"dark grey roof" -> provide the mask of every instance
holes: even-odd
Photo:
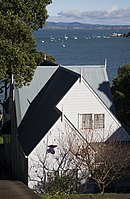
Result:
[[[122,126],[118,128],[107,140],[108,141],[123,141],[127,142],[130,141],[130,136],[128,132],[127,133],[126,129],[122,128]]]
[[[115,110],[113,101],[110,89],[109,82],[106,69],[104,65],[80,65],[78,66],[63,66],[63,67],[75,72],[82,75],[85,80],[90,86],[94,91],[107,107],[107,108],[111,110],[111,112],[115,114]],[[30,86],[26,86],[20,89],[16,89],[15,94],[16,107],[17,121],[18,126],[23,118],[29,106],[29,102],[31,102],[35,98],[38,93],[51,77],[57,69],[60,66],[38,66],[35,72],[35,74],[32,81],[31,82]]]
[[[40,91],[48,81],[55,72],[59,66],[38,66],[35,72],[33,79],[30,84],[29,86],[25,86],[19,89],[15,88],[15,103],[16,107],[17,123],[18,127],[21,122],[30,104],[29,102],[32,102],[33,100]]]
[[[41,66],[37,67],[36,71],[30,86],[26,86],[20,89],[15,89],[15,96],[16,112],[17,122],[19,130],[19,139],[24,151],[26,155],[30,155],[29,154],[42,138],[49,130],[57,120],[60,116],[60,113],[55,107],[57,104],[69,90],[71,87],[81,75],[84,79],[90,86],[107,107],[114,113],[113,103],[108,80],[106,69],[104,65],[92,65],[90,66]]]
[[[62,67],[58,67],[57,69],[51,77],[36,96],[30,104],[28,109],[23,118],[18,128],[18,137],[22,147],[27,157],[30,153],[49,130],[52,126],[57,120],[60,116],[60,113],[55,107],[57,104],[63,97],[77,80],[79,78],[79,74],[76,73]]]

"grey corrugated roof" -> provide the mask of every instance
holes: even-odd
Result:
[[[97,94],[108,108],[112,110],[112,100],[106,69],[104,66],[97,66],[92,66],[41,66],[37,67],[35,74],[30,86],[26,86],[20,89],[16,89],[15,94],[16,111],[17,121],[19,128],[19,139],[22,146],[26,155],[28,155],[57,120],[60,116],[60,113],[53,109],[56,105],[69,90],[78,78],[82,75],[85,80]]]
[[[113,102],[109,84],[107,73],[106,69],[104,65],[81,65],[77,66],[61,66],[63,67],[73,71],[79,74],[82,74],[83,77],[90,86],[100,98],[109,109],[115,114],[115,109],[113,105]],[[19,125],[26,111],[29,106],[29,102],[31,102],[38,93],[50,78],[52,76],[59,66],[38,66],[35,72],[35,74],[31,83],[30,86],[26,86],[20,89],[17,89],[15,93],[15,98],[17,102],[16,106],[17,116],[17,121],[18,125]]]
[[[32,81],[31,82],[29,86],[25,86],[19,89],[15,89],[15,102],[17,102],[16,105],[17,124],[19,127],[19,125],[25,114],[29,106],[29,102],[33,102],[32,101],[36,96],[39,92],[44,86],[54,73],[57,69],[60,66],[48,66],[46,67],[42,66],[38,66],[35,72],[35,74]]]
[[[64,66],[64,67],[69,69],[82,75],[85,80],[95,92],[103,102],[111,111],[111,112],[115,114],[115,110],[114,106],[111,92],[109,82],[105,65],[81,65],[77,66]]]
[[[56,108],[56,106],[63,97],[69,90],[79,77],[79,75],[78,74],[66,69],[62,67],[58,67],[58,68],[36,96],[31,103],[18,128],[18,137],[22,147],[26,155],[29,155],[30,153],[45,135],[53,125],[58,119],[59,118],[61,114]],[[22,97],[26,98],[26,95]],[[24,91],[24,87],[23,90],[21,91]]]

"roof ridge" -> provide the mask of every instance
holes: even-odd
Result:
[[[93,65],[95,64],[91,65],[90,64],[88,65],[64,65],[50,66],[37,66],[37,68],[44,68],[42,69],[49,68],[58,68],[60,66],[64,68],[74,68],[72,67],[77,68],[103,68],[107,67],[103,64],[97,65],[98,64]]]

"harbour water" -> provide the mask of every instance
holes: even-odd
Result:
[[[37,49],[51,55],[55,57],[58,64],[65,65],[85,65],[104,64],[105,59],[107,59],[107,67],[109,79],[111,81],[117,75],[117,71],[119,67],[125,64],[130,63],[130,38],[122,37],[109,37],[113,32],[120,33],[126,33],[130,30],[110,30],[112,29],[106,30],[82,30],[76,29],[78,30],[58,29],[41,29],[34,33],[36,39]]]

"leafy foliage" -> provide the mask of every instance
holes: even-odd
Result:
[[[52,194],[59,193],[69,193],[69,194],[74,192],[76,188],[77,179],[76,178],[76,174],[74,170],[71,171],[71,169],[66,175],[66,173],[63,175],[58,175],[48,183],[48,188],[47,186],[46,192],[51,194],[54,193]]]
[[[48,16],[47,13],[46,6],[51,3],[51,0],[33,0],[35,1],[29,0],[15,0],[7,1],[1,0],[0,3],[0,33],[1,31],[0,40],[0,79],[10,79],[13,73],[17,86],[22,86],[27,83],[31,81],[33,75],[37,65],[44,59],[44,54],[36,51],[35,39],[32,35],[33,31],[43,27]]]
[[[124,193],[126,194],[120,193],[121,194],[117,193],[119,194],[111,193],[106,193],[104,194],[77,194],[65,195],[67,194],[63,195],[52,195],[48,194],[44,195],[43,196],[44,199],[124,199],[128,198],[126,199],[130,198],[130,194],[128,194]]]
[[[118,119],[124,124],[130,127],[130,91],[130,64],[126,64],[121,67],[119,67],[117,76],[118,77],[114,78],[112,86],[112,92],[114,99],[117,112]]]
[[[45,19],[46,20],[48,16],[47,13],[46,6],[52,2],[51,0],[15,0],[6,1],[2,0],[0,1],[1,13],[2,15],[7,17],[8,18],[15,16],[15,18],[20,19],[28,26],[34,30],[39,29],[37,28],[42,28],[45,23]]]

